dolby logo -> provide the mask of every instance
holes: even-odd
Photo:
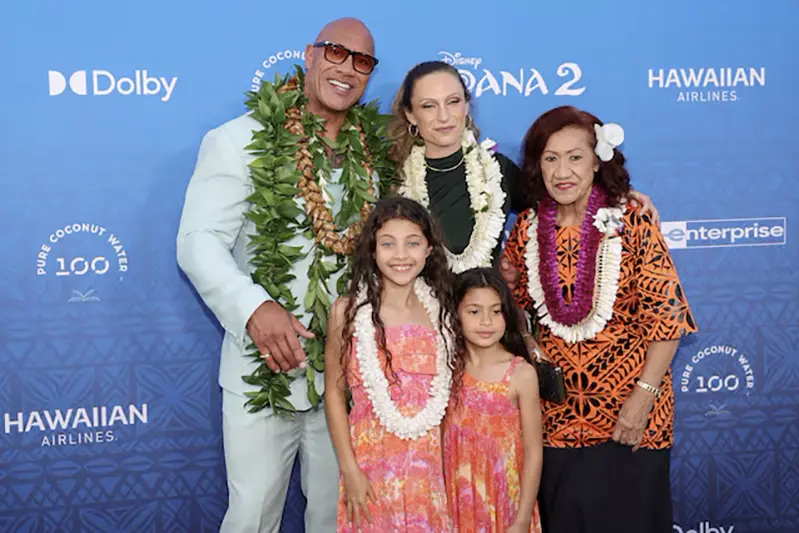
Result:
[[[137,95],[144,96],[156,96],[163,102],[169,101],[176,85],[177,77],[170,78],[151,76],[146,69],[134,70],[133,77],[117,76],[106,70],[93,70],[89,73],[85,70],[80,70],[73,73],[68,78],[60,72],[52,70],[48,71],[50,97],[60,95],[68,88],[75,94],[80,95],[104,96],[116,93],[125,96]]]

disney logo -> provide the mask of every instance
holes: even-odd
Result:
[[[482,58],[476,57],[465,57],[459,51],[454,54],[442,51],[438,53],[443,57],[443,62],[453,66],[468,65],[475,69],[482,63]]]

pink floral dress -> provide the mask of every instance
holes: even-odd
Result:
[[[445,478],[454,531],[462,533],[492,533],[505,531],[515,520],[521,496],[521,476],[523,461],[523,448],[519,408],[509,399],[511,376],[522,358],[516,357],[500,382],[482,382],[465,372],[457,406],[452,405],[444,425]],[[537,504],[529,532],[540,533],[541,527]]]
[[[379,505],[367,504],[372,518],[372,525],[362,518],[360,532],[388,533],[393,532],[424,533],[447,533],[451,531],[445,492],[440,428],[433,428],[417,440],[403,440],[386,430],[380,423],[364,388],[357,358],[354,353],[349,359],[347,378],[352,395],[353,407],[349,416],[352,446],[359,466],[370,481],[379,501]],[[429,327],[418,325],[386,327],[387,346],[392,356],[391,365],[400,382],[391,386],[391,397],[404,416],[412,416],[422,410],[428,400],[430,383],[437,373],[436,362],[436,332]],[[338,531],[354,533],[357,529],[349,525],[342,478],[338,512]],[[380,358],[385,371],[385,355],[381,353]],[[391,384],[393,376],[386,374]]]

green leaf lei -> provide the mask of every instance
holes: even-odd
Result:
[[[335,218],[336,232],[346,230],[348,222],[360,212],[365,201],[371,206],[377,199],[369,193],[369,177],[366,168],[379,176],[376,184],[382,197],[394,186],[394,166],[387,156],[389,143],[385,139],[386,116],[380,114],[378,101],[354,106],[349,112],[334,144],[323,136],[325,119],[304,111],[308,100],[303,91],[304,73],[298,65],[293,78],[276,76],[273,83],[263,82],[258,92],[248,92],[246,105],[263,128],[254,132],[251,143],[245,148],[255,156],[249,167],[254,190],[249,198],[250,208],[246,215],[255,224],[257,233],[251,237],[253,280],[267,291],[271,298],[292,313],[301,307],[312,316],[308,329],[316,336],[305,341],[307,364],[305,371],[308,385],[308,398],[312,406],[318,407],[321,399],[315,387],[315,374],[324,370],[324,344],[330,307],[336,296],[330,292],[329,278],[348,267],[349,258],[335,253],[320,242],[305,211],[298,202],[302,173],[298,169],[297,152],[305,145],[312,156],[315,175],[330,181],[332,166],[327,154],[331,149],[341,162],[342,173],[339,180],[345,190],[340,212]],[[274,373],[266,365],[254,344],[249,344],[247,357],[255,358],[260,364],[250,375],[241,376],[246,383],[260,387],[259,391],[247,392],[249,410],[254,413],[270,406],[276,414],[291,414],[297,411],[289,400],[291,382],[296,378],[284,373]],[[287,246],[287,242],[300,233],[316,243],[310,251],[312,261],[307,273],[308,290],[304,302],[297,302],[286,285],[297,277],[292,273],[292,264],[306,256],[299,247]],[[285,128],[290,117],[300,117],[304,135],[294,135]],[[344,271],[337,284],[337,294],[344,294],[349,272]],[[362,145],[361,131],[367,146]]]

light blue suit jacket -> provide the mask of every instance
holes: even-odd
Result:
[[[246,326],[251,315],[262,303],[271,299],[264,289],[252,281],[250,274],[255,269],[250,266],[249,235],[255,234],[255,225],[243,215],[250,208],[247,199],[253,189],[247,165],[255,158],[243,149],[251,142],[252,131],[261,129],[260,124],[248,115],[242,115],[207,133],[202,140],[194,173],[188,186],[177,239],[177,260],[205,303],[219,321],[225,331],[222,347],[219,381],[220,387],[238,394],[258,389],[242,381],[242,376],[250,374],[258,364],[246,354],[245,347],[251,343]],[[312,258],[306,257],[293,264],[293,273],[297,278],[287,285],[299,303],[303,301],[308,286],[307,273]],[[304,371],[297,371],[298,377],[292,384],[289,400],[299,410],[310,409]],[[336,169],[326,188],[333,197],[333,208],[336,213],[340,207],[342,188],[337,182],[342,171]],[[286,244],[290,246],[302,246],[305,253],[311,249],[313,242],[299,235]],[[324,376],[318,372],[315,383],[320,395],[324,390]],[[307,327],[310,320],[310,314],[300,314],[300,321]],[[337,275],[330,279],[329,287],[336,288]]]

